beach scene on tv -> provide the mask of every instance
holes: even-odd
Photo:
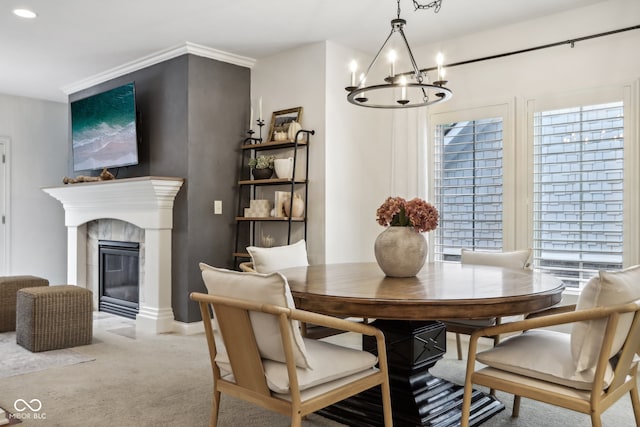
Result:
[[[138,164],[137,147],[135,93],[134,84],[130,83],[71,103],[72,129],[72,143],[74,167],[74,171],[90,170]]]

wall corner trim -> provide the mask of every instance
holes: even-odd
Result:
[[[255,59],[238,55],[197,44],[189,42],[166,49],[146,56],[76,82],[60,87],[61,91],[67,95],[80,91],[104,82],[141,69],[166,61],[185,54],[191,54],[249,68],[252,68],[256,61]]]

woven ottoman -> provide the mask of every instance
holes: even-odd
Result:
[[[21,276],[8,276],[0,277],[0,332],[12,331],[16,331],[16,303],[17,291],[23,288],[48,286],[49,283],[47,279],[29,275],[23,275]]]
[[[90,344],[92,340],[93,315],[92,311],[92,291],[72,285],[26,288],[19,290],[17,294],[17,310],[16,343],[33,352],[38,352]]]

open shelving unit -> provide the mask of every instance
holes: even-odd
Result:
[[[238,203],[237,216],[235,217],[236,227],[235,250],[233,254],[236,266],[250,257],[246,250],[246,246],[261,246],[261,242],[257,240],[256,229],[256,223],[281,223],[286,240],[286,244],[291,244],[291,237],[294,227],[302,227],[302,233],[306,241],[307,235],[307,219],[309,152],[310,136],[315,134],[314,130],[303,130],[297,131],[294,141],[272,141],[261,143],[245,143],[241,146],[242,154],[242,167],[245,171],[245,166],[250,158],[254,158],[259,154],[269,150],[285,151],[289,149],[293,158],[292,179],[281,178],[253,179],[249,176],[244,176],[238,182]],[[304,208],[303,217],[270,216],[266,217],[244,217],[244,208],[248,206],[251,200],[255,200],[260,191],[264,194],[269,186],[289,193],[289,213],[293,210],[294,193],[299,193],[303,196]],[[303,176],[298,172],[302,163],[304,167]]]

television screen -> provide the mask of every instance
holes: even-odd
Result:
[[[130,83],[71,103],[72,148],[73,154],[74,171],[90,170],[133,165],[138,163],[136,116],[135,91],[134,83]]]

